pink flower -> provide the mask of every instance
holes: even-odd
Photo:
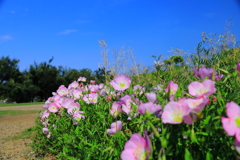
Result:
[[[73,89],[78,87],[79,85],[79,83],[75,81],[71,83],[68,87],[68,89]]]
[[[58,89],[57,91],[58,95],[63,96],[68,94],[68,89],[63,85],[61,85]]]
[[[162,109],[161,105],[157,105],[152,102],[148,102],[146,103],[141,103],[139,106],[138,110],[140,114],[145,114],[146,112],[147,111],[151,113],[152,114],[162,110]]]
[[[149,138],[146,132],[146,131],[144,132],[145,138],[142,137],[141,134],[137,133],[131,135],[130,140],[125,143],[124,149],[122,153],[121,154],[121,159],[124,160],[146,160],[150,156],[151,150],[151,143]]]
[[[70,98],[66,98],[62,103],[61,105],[63,105],[61,106],[67,109],[72,105],[73,102],[74,104],[74,100]]]
[[[48,109],[49,111],[54,113],[58,111],[58,107],[59,108],[61,107],[56,104],[58,103],[53,103],[49,104],[49,105]]]
[[[82,95],[82,89],[80,88],[78,89],[72,89],[70,90],[71,94],[72,95],[74,99],[80,99],[80,98]]]
[[[82,119],[85,119],[85,116],[84,116],[79,113],[85,113],[82,111],[78,111],[74,112],[73,116],[74,120],[79,121]]]
[[[80,77],[79,76],[78,81],[86,82],[86,78],[84,77]]]
[[[51,137],[50,132],[49,133],[46,137],[46,138],[50,138]]]
[[[116,132],[121,130],[122,128],[122,122],[120,121],[118,121],[111,124],[111,129],[107,129],[107,134],[113,135],[111,134],[116,134]]]
[[[133,89],[133,91],[139,91],[136,93],[143,94],[145,92],[146,88],[147,87],[143,87],[139,85],[135,85]]]
[[[171,95],[175,95],[177,91],[178,87],[178,84],[174,83],[171,79],[168,85],[165,90],[166,93],[168,93],[170,89],[170,96]]]
[[[189,84],[191,85],[188,86],[189,94],[196,97],[201,97],[205,96],[207,97],[212,94],[216,92],[215,83],[216,82],[208,79],[207,79],[205,80],[201,83],[196,81]]]
[[[207,104],[208,102],[208,98],[202,97],[203,98],[190,99],[192,98],[185,99],[184,103],[188,105],[188,106],[191,110],[192,114],[193,113],[199,114],[201,111],[202,113],[202,111]]]
[[[120,98],[120,102],[122,105],[122,109],[125,113],[129,115],[130,114],[132,113],[130,112],[134,112],[134,107],[133,109],[132,105],[136,105],[135,104],[132,99],[130,95],[126,95]]]
[[[49,114],[48,110],[45,110],[41,116],[41,119],[44,119],[49,117],[50,113]]]
[[[239,62],[235,65],[237,65],[237,68],[232,68],[235,70],[237,70],[239,75],[240,75],[240,62]]]
[[[128,76],[123,74],[118,74],[120,75],[116,75],[112,81],[110,83],[113,87],[115,90],[123,91],[130,87],[131,81],[131,80]]]
[[[92,84],[95,84],[96,81],[94,80],[90,80],[91,85]]]
[[[146,93],[146,96],[149,102],[156,103],[157,103],[158,100],[156,96],[156,93],[152,92],[150,93]]]
[[[89,89],[91,93],[96,93],[100,91],[100,89],[98,85],[88,85],[88,89]]]
[[[114,101],[110,110],[110,114],[115,118],[120,114],[122,113],[121,103],[116,101],[115,102]]]
[[[67,110],[68,114],[72,115],[76,112],[80,110],[80,105],[77,101],[76,103],[71,103]]]
[[[98,94],[92,93],[90,94],[88,94],[84,95],[83,100],[88,104],[92,103],[90,104],[96,104],[98,99]]]
[[[101,83],[98,85],[100,89],[103,89],[104,85],[105,84]]]
[[[194,67],[194,74],[195,72],[194,76],[199,79],[203,79],[207,77],[208,79],[212,79],[212,76],[215,71],[215,77],[213,77],[217,80],[222,80],[220,79],[224,76],[223,75],[222,73],[219,77],[218,74],[213,68],[202,67],[198,69],[200,70],[198,72]]]
[[[191,118],[189,115],[190,111],[190,108],[186,105],[182,104],[179,102],[169,102],[164,108],[162,115],[162,121],[163,123],[178,124],[182,123],[183,120],[186,124],[190,124],[192,123]]]
[[[47,127],[43,127],[45,128],[42,128],[43,133],[48,133],[49,131]]]
[[[54,102],[54,97],[49,97],[45,103],[45,104],[49,104]]]
[[[222,117],[221,119],[223,127],[223,128],[228,135],[230,136],[234,136],[235,134],[236,138],[236,139],[239,143],[240,141],[240,108],[237,104],[233,102],[230,102],[226,104],[227,110],[226,108],[226,113],[228,117],[229,118]]]

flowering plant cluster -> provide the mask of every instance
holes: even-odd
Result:
[[[228,158],[232,158],[236,156],[231,144],[232,136],[236,137],[235,143],[236,151],[240,150],[240,107],[234,102],[228,102],[226,111],[228,118],[223,117],[225,113],[225,102],[222,97],[221,88],[225,76],[222,74],[219,76],[214,69],[203,67],[198,70],[194,69],[195,75],[200,80],[190,82],[186,89],[180,84],[175,83],[171,80],[166,86],[160,84],[150,87],[137,85],[133,86],[130,77],[122,74],[116,75],[109,85],[105,84],[95,84],[95,81],[90,81],[90,84],[84,84],[87,78],[79,77],[78,81],[72,82],[68,87],[60,86],[46,102],[44,106],[44,111],[40,113],[38,122],[39,131],[35,140],[35,147],[38,152],[47,150],[61,158],[94,159],[117,159],[130,160],[157,159],[190,159],[193,157],[200,159],[208,157],[214,157],[214,159]],[[220,153],[223,149],[216,148],[220,146],[224,146],[224,153]]]

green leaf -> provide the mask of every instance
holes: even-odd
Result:
[[[201,135],[203,135],[208,136],[209,134],[205,132],[196,132],[196,134]]]
[[[187,160],[193,160],[193,159],[190,152],[189,152],[187,148],[186,147],[185,152],[184,159]]]
[[[207,152],[206,156],[206,160],[212,160],[212,156],[210,152]]]

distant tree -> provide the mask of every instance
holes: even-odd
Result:
[[[35,61],[33,65],[30,65],[29,74],[30,74],[30,78],[34,86],[35,86],[40,89],[37,93],[38,98],[39,96],[40,101],[46,100],[48,97],[52,96],[52,92],[56,91],[58,88],[60,84],[58,83],[58,79],[59,71],[56,67],[51,65],[50,63],[52,62],[53,58],[46,62],[42,62],[39,64],[38,65]]]
[[[15,59],[10,59],[9,56],[6,57],[2,56],[0,60],[0,96],[1,100],[3,98],[13,99],[11,98],[19,96],[17,95],[19,94],[11,95],[10,96],[10,92],[14,89],[16,90],[19,89],[19,90],[22,88],[18,86],[23,82],[23,78],[22,74],[19,70],[18,66],[19,60]],[[15,84],[11,87],[8,85],[12,84],[13,81],[14,83]]]
[[[5,57],[3,57],[5,56],[1,57],[0,62],[0,84],[1,84],[5,83],[11,79],[18,80],[21,75],[21,74],[18,67],[19,60],[15,59],[10,59],[9,56]]]
[[[0,91],[3,92],[4,97],[7,98],[8,98],[9,101],[20,103],[25,102],[33,102],[35,97],[37,93],[40,89],[38,87],[34,86],[32,82],[29,78],[29,74],[27,72],[23,72],[21,76],[20,81],[16,81],[13,79],[11,79],[2,85],[0,87]]]

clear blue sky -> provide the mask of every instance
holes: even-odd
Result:
[[[240,2],[236,0],[133,0],[71,0],[67,1],[55,0],[0,0],[0,56],[9,56],[20,60],[19,67],[21,71],[28,68],[35,61],[38,63],[48,61],[53,55],[54,59],[52,63],[55,67],[60,65],[74,69],[79,69],[88,68],[94,70],[98,69],[98,63],[102,61],[98,40],[104,39],[107,42],[110,53],[115,47],[118,50],[123,46],[132,48],[137,60],[147,66],[153,65],[154,59],[150,56],[154,54],[168,56],[172,54],[168,52],[173,46],[194,53],[197,45],[201,40],[201,35],[203,31],[208,33],[215,32],[221,34],[226,26],[225,20],[232,20],[234,24],[231,28],[232,32],[236,35],[238,42],[240,38]]]

